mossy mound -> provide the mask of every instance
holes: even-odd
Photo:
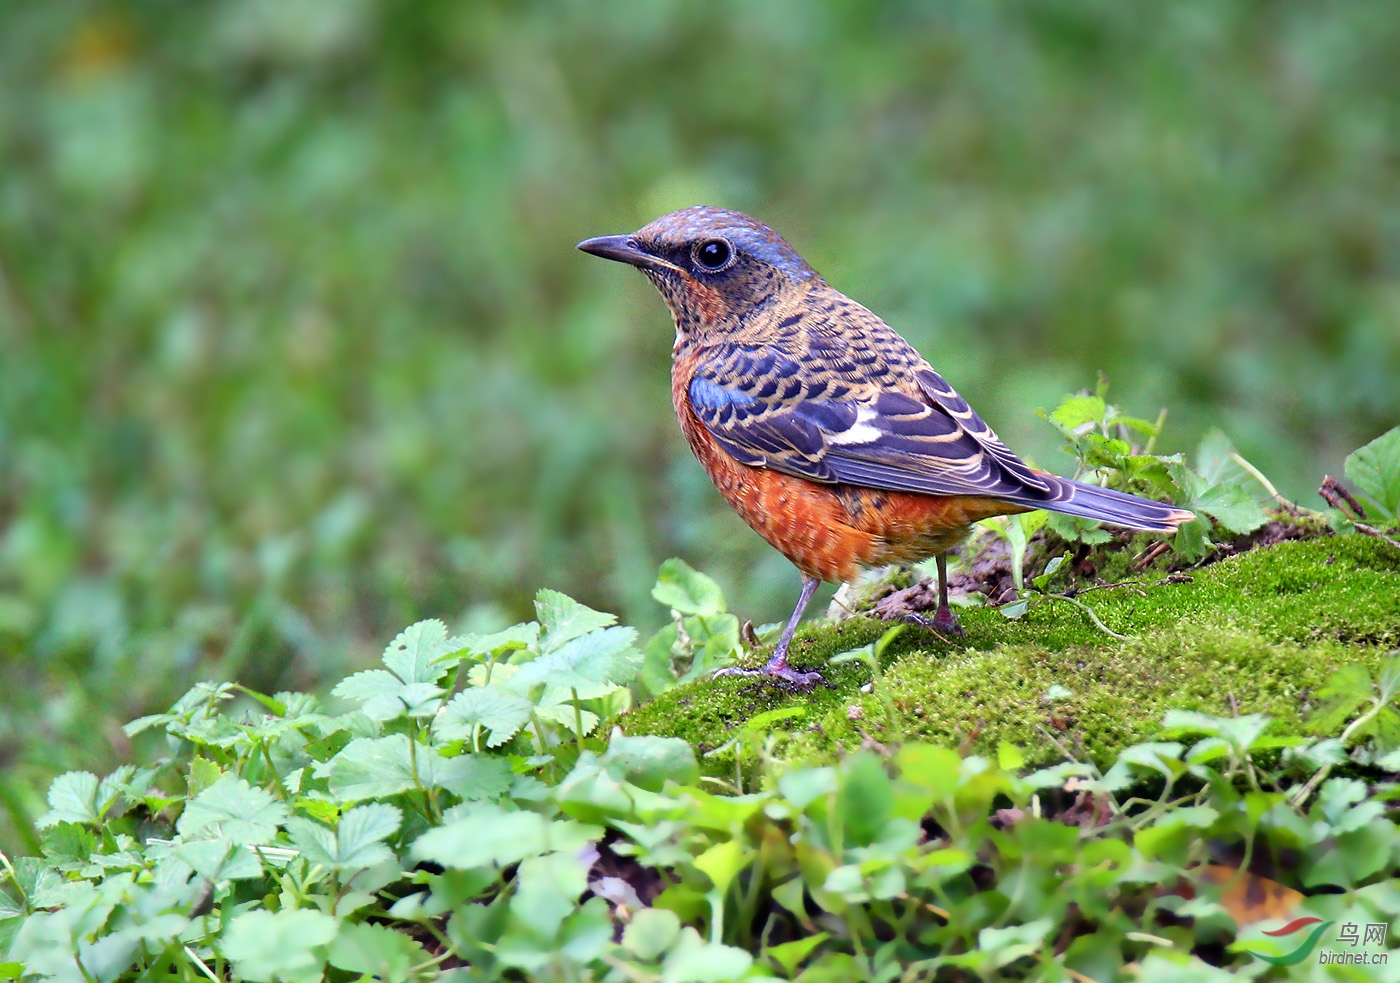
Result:
[[[766,741],[766,752],[797,761],[825,761],[864,743],[920,738],[992,750],[1003,739],[1021,747],[1032,765],[1062,760],[1066,748],[1106,766],[1124,746],[1151,738],[1168,707],[1227,713],[1264,712],[1293,727],[1314,705],[1316,692],[1338,666],[1355,660],[1372,666],[1400,643],[1400,557],[1378,540],[1350,536],[1281,544],[1252,551],[1196,571],[1190,582],[1137,584],[1081,595],[1108,627],[1132,638],[1120,642],[1095,629],[1079,609],[1062,601],[1048,601],[1015,622],[988,608],[962,611],[966,636],[949,645],[923,629],[908,627],[882,653],[883,674],[869,693],[861,689],[872,681],[869,666],[859,660],[828,667],[829,657],[872,643],[890,626],[870,619],[811,624],[800,631],[793,645],[793,664],[820,667],[833,687],[802,695],[745,679],[704,680],[675,689],[616,720],[625,733],[680,736],[705,753],[708,772],[732,776],[736,755],[749,760]],[[781,718],[747,723],[770,709],[789,713]],[[1072,694],[1051,700],[1046,695],[1056,684]]]

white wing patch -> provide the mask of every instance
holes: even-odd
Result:
[[[832,434],[828,434],[825,439],[828,444],[843,445],[860,445],[878,442],[883,437],[883,431],[869,422],[878,416],[873,406],[862,405],[858,407],[855,421],[848,429]]]

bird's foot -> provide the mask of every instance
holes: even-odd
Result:
[[[940,608],[932,619],[920,613],[912,612],[905,615],[903,620],[946,636],[962,637],[965,633],[957,616],[948,608]]]
[[[719,669],[712,674],[712,678],[736,676],[743,677],[752,677],[796,692],[808,692],[819,684],[830,687],[830,683],[816,670],[804,672],[797,670],[783,662],[775,665],[771,662],[761,669],[749,669],[731,666]]]

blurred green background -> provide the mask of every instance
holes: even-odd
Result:
[[[1310,2],[739,2],[380,3],[299,1],[0,4],[0,848],[27,849],[47,776],[69,767],[107,770],[125,753],[118,725],[204,677],[235,678],[258,688],[313,687],[371,659],[400,626],[427,615],[482,629],[526,617],[534,588],[551,585],[647,627],[665,615],[647,595],[659,560],[676,554],[718,577],[741,614],[765,621],[785,615],[798,575],[728,513],[688,454],[671,417],[667,372],[672,330],[660,301],[637,273],[574,252],[583,236],[630,230],[672,208],[704,202],[749,210],[782,231],[828,279],[902,330],[1018,450],[1062,471],[1070,465],[1034,412],[1107,371],[1117,399],[1142,416],[1170,407],[1165,450],[1190,449],[1205,427],[1219,424],[1286,495],[1313,505],[1321,474],[1400,417],[1400,15],[1390,4]]]

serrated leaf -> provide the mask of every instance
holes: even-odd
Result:
[[[616,624],[616,617],[611,614],[594,610],[557,591],[542,589],[536,593],[535,606],[538,620],[544,632],[543,650],[548,653],[572,639],[596,630]]]
[[[665,957],[660,983],[721,983],[742,978],[752,966],[753,956],[745,950],[722,944],[706,942],[693,927],[686,926],[681,931],[677,940]]]
[[[440,707],[443,692],[435,683],[423,682],[402,683],[393,673],[383,670],[364,670],[343,680],[332,691],[334,695],[359,701],[363,713],[372,720],[384,722],[402,716],[417,718],[434,715]]]
[[[230,774],[225,775],[190,801],[177,823],[177,829],[185,839],[218,838],[237,844],[260,845],[270,842],[279,827],[289,817],[286,805],[261,788],[250,786],[247,781]]]
[[[470,740],[478,726],[489,732],[486,747],[498,747],[511,739],[529,720],[532,707],[530,702],[517,694],[496,686],[472,687],[459,693],[448,704],[433,722],[433,733],[441,741]]]
[[[439,660],[464,648],[465,640],[458,638],[449,638],[446,626],[439,620],[431,619],[416,623],[403,630],[386,648],[383,654],[383,663],[404,683],[436,683],[449,671],[450,666]]]
[[[679,558],[671,558],[664,562],[659,571],[657,581],[651,593],[656,600],[673,609],[687,615],[713,615],[726,611],[726,603],[721,589],[712,579],[696,570]]]
[[[307,861],[339,869],[370,867],[393,858],[393,853],[383,840],[397,832],[402,819],[401,811],[389,804],[372,803],[350,809],[342,817],[336,829],[332,830],[305,817],[296,816],[288,820],[287,828],[293,844]]]
[[[91,823],[99,821],[98,796],[99,781],[96,775],[82,771],[74,771],[58,776],[50,786],[47,797],[50,809],[35,822],[41,828],[55,825],[61,822]]]
[[[287,909],[279,911],[255,910],[235,916],[230,922],[222,944],[223,955],[233,962],[236,976],[249,981],[282,981],[286,983],[317,983],[322,977],[327,945],[338,935],[338,921],[331,916],[310,909]]]
[[[1192,510],[1209,514],[1222,526],[1236,534],[1246,534],[1257,529],[1267,521],[1267,514],[1261,504],[1252,497],[1242,486],[1235,484],[1222,484],[1209,487],[1191,504]]]
[[[603,828],[567,820],[550,820],[537,813],[522,811],[509,811],[495,804],[475,805],[471,812],[427,832],[416,840],[411,851],[414,857],[458,869],[467,869],[492,865],[500,867],[549,852],[577,850],[602,836]]]
[[[498,798],[511,789],[515,779],[510,762],[506,758],[490,755],[464,754],[450,759],[436,758],[432,772],[434,783],[467,801]]]
[[[427,954],[422,945],[404,934],[385,925],[365,923],[344,923],[331,944],[327,953],[330,964],[345,971],[384,980],[405,980],[410,978],[410,968],[427,961]]]
[[[541,626],[536,622],[529,622],[515,625],[491,634],[466,636],[465,646],[473,655],[488,656],[499,652],[538,648]]]
[[[314,774],[327,779],[329,792],[344,801],[356,801],[393,795],[413,788],[420,783],[426,786],[432,784],[434,763],[443,759],[431,749],[417,744],[403,733],[380,738],[355,738],[333,759],[315,766]]]
[[[680,738],[645,735],[629,736],[615,729],[610,737],[607,750],[600,760],[600,764],[613,776],[648,790],[659,792],[668,779],[684,786],[698,781],[700,772],[694,750],[688,742]]]
[[[582,736],[590,735],[600,722],[600,717],[595,713],[580,707],[576,708],[569,693],[555,688],[550,688],[534,711],[540,719],[552,721]]]
[[[1110,533],[1098,525],[1096,521],[1055,513],[1049,513],[1046,525],[1060,537],[1071,542],[1077,541],[1090,545],[1094,545],[1108,541],[1112,538]]]
[[[1103,421],[1106,410],[1106,403],[1099,395],[1080,395],[1068,396],[1048,417],[1068,430],[1074,431],[1088,424],[1096,425]]]
[[[1400,518],[1400,427],[1394,427],[1347,456],[1344,464],[1345,474],[1363,495],[1384,511],[1384,518],[1393,519]]]
[[[384,669],[368,669],[353,674],[341,680],[332,690],[332,695],[346,699],[364,702],[395,691],[402,685],[402,681],[395,674]]]
[[[609,627],[573,639],[560,648],[523,665],[508,681],[509,689],[521,692],[542,683],[576,691],[584,699],[604,695],[617,686],[630,682],[641,665],[643,655],[633,646],[637,632],[629,627]]]
[[[1229,438],[1219,428],[1211,427],[1206,431],[1198,445],[1195,460],[1198,472],[1208,485],[1231,484],[1239,484],[1245,479],[1245,472],[1235,460],[1236,450]]]

